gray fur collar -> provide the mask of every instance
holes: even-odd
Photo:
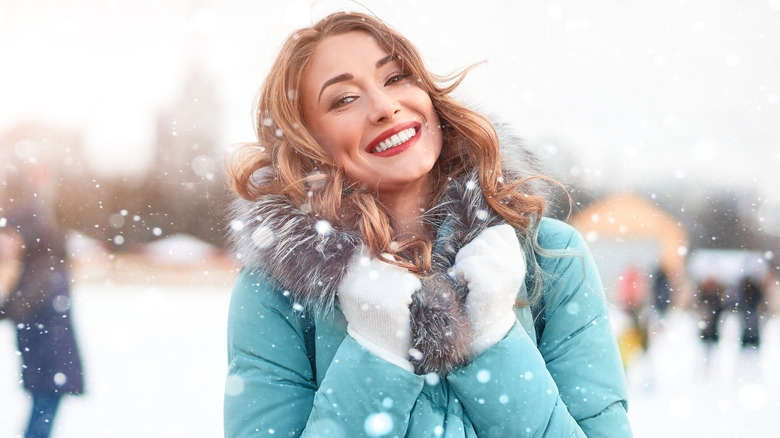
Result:
[[[346,272],[347,262],[362,244],[361,235],[337,229],[294,206],[284,196],[266,196],[255,202],[237,198],[232,205],[230,238],[235,256],[248,270],[261,269],[271,276],[284,290],[289,291],[291,299],[311,312],[330,312],[337,302],[337,287]],[[503,219],[489,207],[479,187],[475,169],[448,185],[438,203],[424,216],[440,231],[434,245],[431,274],[421,278],[423,289],[414,295],[410,308],[412,327],[412,361],[418,374],[433,372],[444,374],[470,361],[470,328],[462,306],[468,290],[447,275],[458,251],[486,228],[503,223]],[[505,173],[511,179],[539,174],[534,157],[504,130],[499,129]]]

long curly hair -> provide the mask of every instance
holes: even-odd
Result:
[[[362,31],[372,35],[381,47],[400,61],[404,70],[415,77],[419,86],[428,93],[441,121],[443,137],[442,153],[432,169],[433,192],[432,207],[448,181],[472,169],[478,169],[479,185],[489,205],[509,223],[529,234],[541,218],[545,208],[545,199],[522,188],[527,179],[507,181],[502,173],[498,136],[492,124],[483,116],[456,102],[451,95],[474,65],[448,77],[434,75],[426,69],[418,49],[400,34],[378,19],[367,14],[339,12],[328,16],[310,27],[297,30],[286,40],[269,72],[256,102],[255,125],[258,141],[233,147],[226,161],[230,187],[237,195],[249,200],[255,200],[267,194],[281,194],[303,210],[328,221],[341,229],[359,232],[373,254],[388,253],[399,255],[399,264],[415,272],[424,273],[430,269],[432,244],[429,238],[421,236],[397,243],[390,215],[377,198],[347,179],[342,170],[314,139],[304,123],[298,92],[304,70],[320,42],[329,37],[353,31]]]

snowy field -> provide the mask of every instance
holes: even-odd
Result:
[[[762,342],[760,351],[741,351],[738,340],[741,329],[738,315],[733,313],[726,314],[721,330],[721,341],[712,353],[710,362],[705,361],[704,349],[698,339],[697,321],[688,311],[669,314],[664,327],[651,339],[649,353],[635,362],[628,370],[630,401],[629,414],[636,437],[725,437],[764,438],[780,436],[780,331],[780,317],[769,318],[761,328]]]
[[[111,286],[79,285],[73,292],[75,325],[82,348],[88,391],[84,396],[66,398],[63,402],[53,437],[222,437],[222,386],[226,368],[225,327],[230,287],[137,286],[124,284]],[[703,351],[696,337],[696,322],[687,312],[669,314],[664,327],[653,338],[649,354],[633,364],[629,370],[630,414],[636,437],[776,437],[780,427],[780,342],[780,318],[771,319],[764,325],[762,350],[752,357],[743,355],[736,342],[739,327],[735,315],[728,315],[723,328],[723,341],[714,354],[709,368],[704,368]],[[19,364],[12,324],[3,321],[0,329],[0,407],[0,438],[21,436],[30,402],[21,388],[18,377]]]
[[[229,288],[167,287],[163,289],[141,285],[104,286],[88,285],[75,288],[73,292],[73,312],[76,333],[80,342],[86,380],[84,396],[64,398],[52,438],[85,437],[222,437],[222,399],[226,359],[225,338]],[[16,348],[14,331],[11,323],[3,322],[0,326],[0,353],[5,358],[0,363],[0,438],[20,436],[26,424],[30,403],[19,382],[19,357],[14,355]]]

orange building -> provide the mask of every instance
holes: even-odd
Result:
[[[586,239],[596,259],[608,296],[613,298],[621,278],[632,266],[649,276],[659,268],[663,269],[669,279],[673,292],[673,301],[675,305],[687,306],[692,296],[686,274],[686,257],[688,253],[689,245],[687,230],[677,219],[643,196],[629,192],[619,192],[603,198],[589,205],[574,215],[570,222]]]

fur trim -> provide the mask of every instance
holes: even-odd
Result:
[[[231,242],[235,257],[249,270],[263,269],[284,289],[289,292],[292,299],[314,313],[325,313],[332,310],[336,301],[336,287],[344,276],[348,262],[362,243],[361,236],[333,228],[325,221],[320,221],[291,204],[287,198],[280,195],[272,195],[255,202],[238,198],[232,203]]]
[[[255,203],[239,198],[232,204],[230,237],[236,258],[249,270],[263,269],[290,295],[292,300],[313,312],[329,312],[334,308],[338,286],[346,272],[348,261],[363,243],[360,235],[333,228],[325,221],[321,221],[291,204],[287,198],[277,195],[264,197]],[[443,375],[470,361],[471,343],[469,324],[463,305],[467,292],[466,287],[453,280],[448,273],[459,250],[485,229],[505,222],[486,202],[479,187],[476,169],[448,185],[438,203],[423,217],[440,232],[434,244],[431,273],[422,279],[422,289],[414,294],[410,308],[413,352],[412,358],[417,374],[435,372]],[[526,177],[540,174],[531,153],[519,146],[516,139],[509,141],[503,130],[498,130],[502,145],[516,145],[512,150],[502,149],[507,176],[511,178]]]

